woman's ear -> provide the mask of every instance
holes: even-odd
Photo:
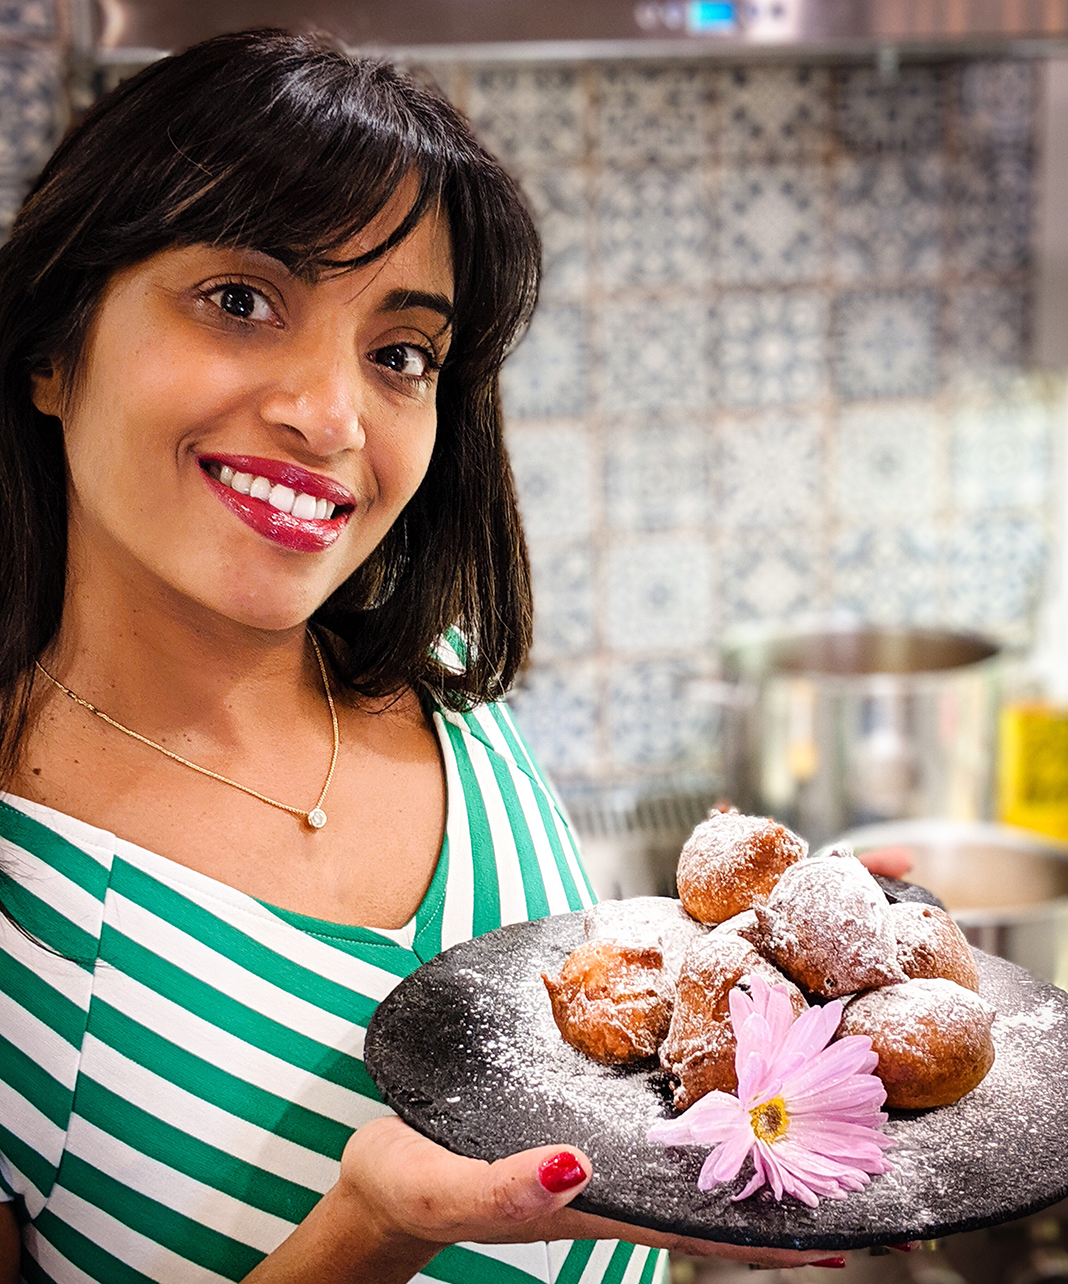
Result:
[[[53,364],[43,364],[32,372],[32,400],[34,405],[41,413],[61,418],[63,397],[63,382],[59,372]]]

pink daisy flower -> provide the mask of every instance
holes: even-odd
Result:
[[[878,1061],[867,1036],[849,1036],[830,1044],[840,1021],[843,1004],[837,1000],[805,1010],[795,1021],[786,989],[749,977],[750,994],[735,987],[729,997],[731,1018],[736,1037],[737,1096],[713,1090],[674,1119],[657,1122],[648,1131],[648,1140],[668,1145],[714,1144],[699,1174],[698,1187],[704,1191],[735,1178],[749,1157],[754,1169],[752,1178],[734,1200],[742,1200],[768,1184],[777,1200],[788,1194],[815,1208],[820,1198],[842,1199],[868,1185],[872,1175],[890,1171],[882,1152],[895,1143],[878,1129],[888,1116],[880,1110],[886,1095],[882,1082],[871,1073]]]

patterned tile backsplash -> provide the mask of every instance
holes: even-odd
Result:
[[[544,238],[545,279],[537,317],[505,367],[504,398],[514,466],[531,548],[536,598],[536,647],[512,702],[538,753],[565,792],[607,787],[635,792],[714,787],[722,767],[724,721],[716,647],[739,626],[783,626],[818,617],[974,628],[1018,644],[1032,636],[1051,536],[1054,413],[1061,382],[1028,370],[1040,67],[1024,60],[965,60],[904,66],[890,79],[868,66],[738,65],[680,61],[438,66],[432,73],[524,186]],[[52,0],[0,0],[0,217],[5,224],[58,133],[63,65]]]

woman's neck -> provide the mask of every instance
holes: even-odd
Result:
[[[154,739],[176,736],[229,748],[260,735],[274,733],[300,715],[322,718],[322,680],[302,622],[277,631],[252,628],[163,593],[80,592],[76,584],[67,595],[61,629],[42,661],[50,673],[70,689],[121,722]]]

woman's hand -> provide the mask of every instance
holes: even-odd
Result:
[[[616,1239],[703,1256],[721,1256],[768,1266],[793,1266],[828,1258],[827,1252],[800,1253],[739,1247],[668,1235],[582,1213],[567,1206],[587,1186],[593,1168],[589,1159],[578,1149],[547,1146],[524,1151],[492,1163],[457,1156],[416,1133],[394,1116],[364,1126],[350,1141],[343,1156],[341,1182],[386,1243],[425,1245],[424,1261],[445,1244],[457,1242],[523,1242],[563,1239]]]
[[[902,879],[910,872],[914,863],[915,855],[912,849],[902,846],[888,846],[859,854],[859,859],[871,873],[891,878]]]

